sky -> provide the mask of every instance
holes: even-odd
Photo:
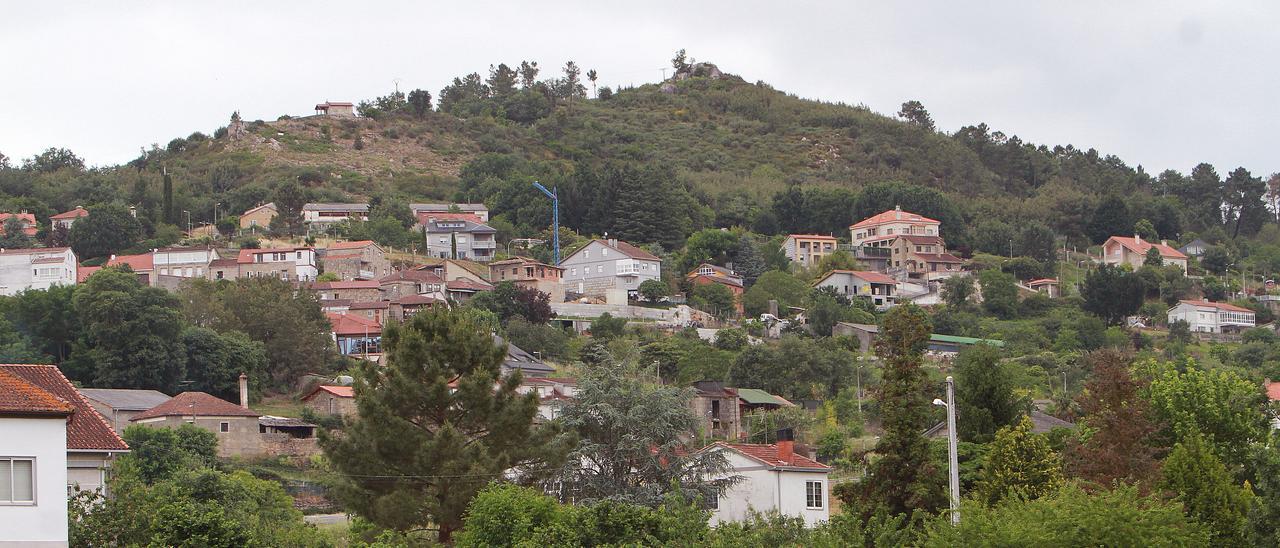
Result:
[[[314,104],[328,100],[355,102],[399,89],[426,88],[434,95],[455,76],[488,70],[490,64],[537,60],[548,78],[568,59],[600,73],[599,85],[621,86],[659,81],[675,50],[684,48],[696,59],[802,97],[862,105],[892,116],[905,100],[921,100],[943,132],[979,122],[1034,143],[1094,148],[1155,173],[1168,168],[1186,172],[1200,162],[1213,163],[1221,174],[1242,165],[1260,177],[1280,170],[1275,124],[1280,118],[1280,2],[1008,1],[823,2],[742,0],[731,2],[382,2],[272,1],[220,2],[58,2],[5,2],[0,16],[0,153],[21,160],[49,147],[68,147],[92,165],[118,164],[137,157],[141,148],[199,131],[212,134],[237,109],[248,120],[311,114]]]

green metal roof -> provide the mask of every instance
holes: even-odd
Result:
[[[933,334],[929,337],[932,342],[942,342],[969,345],[973,345],[983,343],[998,347],[1004,347],[1005,342],[1001,340],[985,339],[948,335]]]
[[[763,390],[747,388],[737,388],[739,398],[749,404],[758,405],[783,405],[784,403],[774,396]]]

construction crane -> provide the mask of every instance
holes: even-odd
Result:
[[[560,250],[558,202],[558,188],[550,190],[535,180],[532,185],[552,200],[553,206],[553,224],[552,228],[553,252],[553,264],[559,265],[560,261]]]

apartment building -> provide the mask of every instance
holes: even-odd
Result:
[[[899,235],[940,236],[940,221],[928,218],[918,214],[903,211],[899,205],[893,210],[889,210],[860,221],[850,226],[852,246],[856,248],[875,242],[885,240],[890,240]]]
[[[634,245],[614,239],[596,239],[562,260],[559,265],[563,270],[565,290],[582,295],[606,297],[610,303],[626,304],[627,298],[635,295],[641,283],[651,279],[661,280],[661,259]]]
[[[0,249],[0,295],[12,295],[28,289],[47,289],[56,285],[74,285],[77,281],[77,258],[70,248],[40,248],[38,249]]]
[[[790,234],[785,240],[782,247],[787,258],[803,267],[812,267],[818,265],[824,257],[833,253],[838,250],[838,239],[832,236],[801,234]]]

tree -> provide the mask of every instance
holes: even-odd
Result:
[[[873,311],[873,307],[867,299],[856,297],[854,303],[837,293],[834,288],[826,287],[813,289],[806,310],[806,323],[813,334],[822,337],[828,337],[832,335],[832,330],[838,322],[868,323],[873,324],[877,321]]]
[[[491,96],[500,99],[508,97],[516,92],[516,86],[519,74],[504,63],[501,63],[496,66],[490,65],[490,74],[486,82],[490,92]]]
[[[585,96],[585,86],[582,85],[580,79],[581,69],[577,66],[575,61],[567,61],[563,69],[564,77],[560,82],[558,93],[559,96],[568,100],[579,97]]]
[[[659,301],[664,297],[669,296],[669,289],[667,284],[657,279],[648,279],[641,283],[638,288],[638,292],[641,297],[648,302],[655,303]]]
[[[689,70],[689,65],[685,49],[682,48],[676,52],[672,60],[672,66],[676,74]]]
[[[749,342],[748,334],[740,328],[724,328],[716,332],[714,344],[715,347],[722,350],[739,351],[746,347]]]
[[[1061,459],[1054,452],[1045,437],[1031,432],[1034,425],[1029,416],[1024,416],[1017,424],[1003,427],[997,432],[984,460],[980,479],[977,486],[977,498],[992,507],[1003,500],[1016,496],[1029,500],[1051,495],[1060,489],[1064,482]]]
[[[167,169],[165,169],[163,175],[163,198],[161,216],[162,222],[169,224],[177,224],[175,209],[174,211],[173,190],[173,183],[172,178]]]
[[[1128,358],[1115,350],[1098,350],[1089,356],[1093,371],[1078,402],[1084,416],[1081,422],[1091,430],[1091,435],[1081,441],[1074,441],[1068,447],[1067,458],[1068,468],[1075,476],[1104,488],[1118,482],[1134,483],[1146,488],[1156,473],[1155,442],[1156,426],[1152,423],[1150,407],[1140,394],[1144,384],[1130,375]]]
[[[1180,368],[1174,363],[1149,361],[1141,366],[1151,377],[1146,393],[1155,419],[1165,424],[1164,436],[1167,443],[1186,441],[1190,437],[1202,438],[1195,444],[1203,444],[1213,450],[1221,461],[1232,468],[1246,464],[1251,446],[1266,439],[1267,431],[1264,396],[1254,383],[1231,370],[1223,369],[1205,370],[1189,360]]]
[[[689,451],[683,439],[698,438],[698,419],[689,404],[690,390],[674,386],[645,384],[629,374],[625,364],[604,363],[588,369],[586,374],[578,379],[578,389],[574,399],[562,408],[560,422],[578,437],[577,447],[570,452],[555,479],[565,486],[563,499],[572,495],[576,501],[588,503],[606,500],[656,507],[672,491],[686,500],[706,499],[721,494],[738,479],[731,475],[727,457],[720,451]]]
[[[274,192],[272,201],[277,207],[277,215],[270,220],[270,229],[274,232],[282,232],[286,234],[294,234],[300,231],[302,222],[302,209],[306,200],[304,191],[296,181],[287,180],[278,184]]]
[[[593,92],[593,96],[594,95],[598,96],[596,89],[596,84],[598,77],[598,72],[594,69],[589,69],[586,74],[587,78],[591,83]]]
[[[1100,244],[1113,235],[1124,235],[1131,230],[1134,224],[1127,206],[1123,200],[1117,196],[1111,195],[1102,200],[1095,210],[1088,226],[1089,236],[1095,244]]]
[[[931,131],[935,129],[933,120],[921,102],[917,100],[910,100],[902,104],[897,116],[911,123]]]
[[[537,62],[522,61],[519,70],[522,88],[527,90],[533,88],[537,82],[537,77],[539,70]]]
[[[29,248],[33,246],[33,239],[24,232],[25,224],[15,215],[6,218],[0,228],[0,248],[7,249],[18,249]]]
[[[1160,239],[1159,233],[1154,225],[1150,220],[1144,218],[1138,220],[1135,224],[1133,230],[1134,234],[1149,242],[1154,242]]]
[[[193,381],[188,390],[202,391],[228,401],[236,401],[238,397],[238,377],[244,372],[251,380],[251,386],[259,388],[266,377],[268,362],[264,345],[237,331],[220,334],[211,329],[202,327],[188,327],[181,332],[181,340],[186,352],[186,380]]]
[[[891,309],[885,318],[876,343],[876,351],[884,365],[879,396],[883,433],[875,451],[882,456],[872,463],[870,478],[860,485],[860,496],[847,502],[865,517],[883,508],[891,515],[908,514],[917,509],[933,512],[943,504],[940,474],[929,454],[928,444],[922,433],[925,428],[929,410],[930,390],[922,366],[923,353],[929,340],[931,325],[925,312],[916,305],[904,304]]]
[[[1057,260],[1057,251],[1053,230],[1041,223],[1034,222],[1025,225],[1018,234],[1016,247],[1019,255],[1032,258],[1044,265],[1053,265]]]
[[[948,306],[959,309],[963,309],[968,307],[975,292],[974,280],[973,276],[961,275],[945,278],[942,283],[942,295],[944,300]]]
[[[110,205],[92,208],[89,216],[80,219],[72,226],[69,237],[72,249],[81,259],[107,256],[133,246],[142,236],[142,227],[134,217],[123,206]]]
[[[1190,434],[1175,446],[1164,463],[1160,486],[1176,495],[1175,500],[1181,502],[1187,515],[1205,525],[1210,532],[1212,544],[1220,546],[1245,546],[1246,518],[1252,496],[1248,488],[1239,485],[1211,449],[1198,434]]]
[[[419,118],[423,118],[427,112],[431,110],[431,95],[429,91],[420,89],[416,89],[409,92],[408,96],[408,103],[413,110],[415,115]]]
[[[784,311],[790,306],[800,306],[808,295],[810,290],[808,284],[783,271],[771,270],[760,276],[755,283],[743,296],[743,302],[747,314],[751,316],[757,316],[768,311],[768,300],[778,300],[778,311]]]
[[[606,312],[592,321],[590,332],[593,338],[602,339],[610,339],[619,337],[623,335],[628,319],[620,317],[615,319],[610,313]]]
[[[1250,483],[1256,495],[1253,499],[1247,518],[1247,533],[1252,546],[1275,546],[1280,539],[1280,530],[1275,527],[1276,519],[1280,518],[1280,447],[1275,442],[1275,437],[1273,433],[1267,445],[1254,447],[1248,469],[1252,477]]]
[[[956,361],[955,373],[958,405],[957,414],[965,419],[958,424],[960,440],[978,443],[988,443],[1000,428],[1014,425],[1018,418],[1026,411],[1024,402],[1015,395],[1011,364],[1001,363],[1002,353],[1000,349],[986,344],[979,344],[961,352]]]
[[[1201,265],[1207,270],[1215,274],[1222,275],[1234,264],[1229,251],[1225,246],[1215,245],[1207,248],[1204,253],[1200,258]]]
[[[141,425],[131,425],[124,430],[122,437],[130,449],[129,456],[141,479],[148,484],[171,479],[181,470],[211,466],[216,463],[218,439],[214,432],[189,424],[184,424],[177,428],[160,428]]]
[[[733,315],[736,311],[735,306],[736,300],[734,294],[724,285],[717,283],[701,283],[695,285],[691,293],[690,302],[695,308],[709,312],[718,317],[725,317]]]
[[[64,169],[80,172],[85,169],[85,162],[69,149],[50,147],[41,153],[24,161],[23,169],[40,173],[52,173]]]
[[[484,485],[514,469],[530,473],[545,462],[557,463],[556,428],[551,425],[533,426],[539,400],[532,394],[517,394],[521,379],[519,371],[503,377],[500,370],[507,353],[503,345],[495,345],[491,334],[460,313],[432,310],[418,314],[405,323],[388,325],[383,338],[385,364],[361,363],[355,374],[355,395],[358,417],[347,424],[339,436],[321,432],[320,445],[340,476],[333,491],[346,506],[380,526],[402,530],[434,524],[441,542],[449,542],[454,531],[460,528],[467,504]],[[397,481],[386,481],[386,476],[399,476]]]
[[[152,389],[174,394],[185,373],[185,357],[179,336],[182,326],[177,299],[165,290],[143,286],[131,271],[108,267],[96,273],[83,284],[77,286],[73,302],[75,313],[80,319],[81,330],[67,367],[77,379],[97,387]]]
[[[857,261],[850,252],[843,250],[838,250],[833,253],[823,256],[819,262],[816,269],[817,272],[824,273],[836,270],[859,270],[859,265]]]
[[[1141,280],[1133,272],[1111,265],[1105,264],[1088,273],[1081,289],[1081,295],[1084,299],[1082,309],[1102,319],[1109,325],[1119,325],[1127,317],[1136,313],[1142,305],[1145,289]]]
[[[534,324],[546,324],[554,315],[550,306],[550,298],[548,294],[531,287],[520,287],[509,281],[497,283],[493,290],[479,293],[468,302],[469,306],[494,312],[504,325],[516,316]]]
[[[1253,177],[1249,171],[1241,167],[1232,171],[1224,182],[1224,191],[1223,210],[1226,224],[1231,227],[1231,237],[1236,239],[1242,232],[1246,235],[1255,235],[1270,216],[1267,211],[1263,200],[1267,190],[1266,185],[1260,177]]]
[[[982,290],[983,304],[984,309],[1002,319],[1011,319],[1017,316],[1018,303],[1017,288],[1015,278],[1010,274],[1000,271],[988,269],[979,273],[979,281]]]
[[[1151,247],[1144,255],[1143,267],[1150,266],[1158,267],[1163,266],[1163,258],[1160,252],[1160,250],[1155,247]]]

